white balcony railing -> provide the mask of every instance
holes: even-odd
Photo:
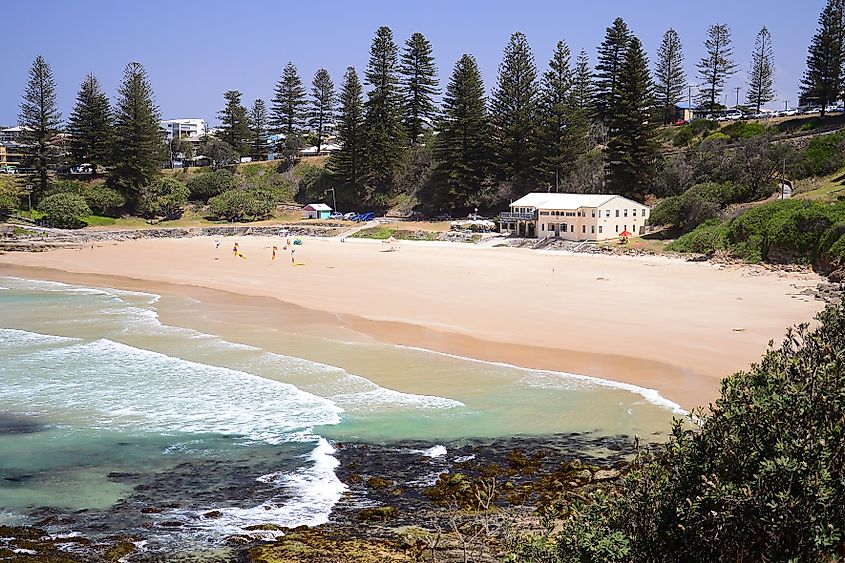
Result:
[[[500,215],[500,219],[505,222],[521,220],[536,220],[537,216],[536,212],[501,212]]]

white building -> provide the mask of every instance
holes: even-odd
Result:
[[[596,241],[617,238],[627,231],[629,236],[637,236],[643,233],[650,211],[649,207],[624,197],[612,194],[604,195],[561,193],[530,193],[510,204],[510,211],[501,213],[500,231],[530,238],[558,237],[574,241]]]
[[[160,123],[166,134],[166,139],[168,142],[175,138],[179,138],[185,140],[193,142],[198,142],[209,132],[207,123],[205,120],[197,118],[188,118],[184,119],[165,120]]]

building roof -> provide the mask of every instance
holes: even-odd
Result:
[[[331,211],[332,209],[328,205],[320,203],[315,203],[313,204],[309,204],[304,207],[303,210],[312,211]]]
[[[525,207],[531,207],[539,209],[575,209],[583,207],[598,207],[619,196],[614,194],[587,194],[535,192],[527,194],[521,198],[511,203],[510,206]]]

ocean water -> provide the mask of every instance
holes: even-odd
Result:
[[[660,437],[679,408],[653,391],[582,376],[470,360],[413,348],[388,345],[361,337],[348,338],[281,321],[271,328],[249,324],[249,311],[210,310],[191,298],[0,277],[0,524],[31,524],[48,520],[56,528],[144,534],[153,543],[196,541],[215,544],[253,524],[312,525],[325,522],[345,489],[334,473],[333,441],[377,441],[425,440],[431,443],[428,455],[443,455],[450,440],[573,431]]]

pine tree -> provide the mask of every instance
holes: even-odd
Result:
[[[611,192],[642,197],[646,192],[652,178],[657,152],[657,147],[655,138],[656,126],[653,118],[654,102],[653,85],[649,75],[647,58],[638,38],[632,36],[624,59],[620,67],[618,81],[618,109],[611,121],[611,138],[608,144],[607,154],[609,163]]]
[[[697,65],[700,79],[708,87],[700,91],[699,98],[699,103],[707,109],[716,109],[718,106],[717,102],[728,78],[736,73],[736,65],[732,59],[733,49],[731,45],[730,28],[725,24],[714,24],[708,30],[708,37],[705,42],[707,56],[702,58]]]
[[[401,56],[400,72],[404,89],[403,120],[411,144],[416,144],[427,125],[431,123],[435,116],[437,109],[433,98],[439,94],[436,64],[432,55],[432,45],[421,33],[415,33],[405,42],[405,48]]]
[[[268,116],[266,106],[263,99],[259,98],[254,102],[249,115],[250,137],[250,153],[252,158],[259,161],[267,159],[268,151]]]
[[[747,103],[756,108],[756,112],[759,113],[762,105],[775,99],[774,80],[774,60],[771,36],[765,25],[758,33],[752,58],[751,68],[749,72],[749,89],[747,95]]]
[[[71,165],[91,164],[95,173],[110,163],[111,153],[112,118],[110,104],[107,96],[102,90],[98,81],[93,74],[89,74],[81,84],[77,97],[77,102],[68,120],[68,131],[71,136],[70,145],[70,161]]]
[[[457,209],[464,212],[479,205],[483,188],[490,166],[490,156],[488,144],[489,128],[483,81],[476,62],[472,55],[464,54],[456,64],[445,92],[442,114],[436,125],[438,133],[435,143],[435,156],[438,162],[435,172],[436,192],[433,199],[436,211]]]
[[[316,72],[312,82],[309,124],[312,130],[316,133],[317,139],[317,152],[319,153],[322,147],[322,143],[325,136],[324,130],[326,125],[333,122],[334,118],[335,94],[334,85],[327,70],[322,68]]]
[[[341,87],[339,99],[340,105],[338,116],[337,132],[340,149],[330,157],[328,166],[334,177],[347,187],[360,199],[363,195],[363,186],[364,170],[363,165],[365,144],[364,123],[364,112],[363,89],[355,68],[350,66],[346,70]]]
[[[241,102],[242,92],[234,90],[224,92],[226,103],[224,108],[218,112],[218,117],[221,123],[217,137],[231,146],[238,156],[243,156],[249,153],[251,135],[247,111]]]
[[[589,64],[589,58],[587,52],[582,49],[577,57],[574,75],[573,94],[573,105],[578,109],[583,111],[588,118],[594,106],[593,104],[594,96],[593,79]]]
[[[807,67],[801,86],[801,97],[804,102],[820,105],[823,115],[828,104],[837,100],[841,93],[843,85],[843,64],[845,64],[845,52],[842,45],[845,40],[845,2],[841,0],[829,0],[819,17],[819,25],[810,45],[807,60]]]
[[[561,181],[568,174],[581,147],[575,131],[572,127],[572,118],[575,111],[574,102],[578,99],[574,93],[574,75],[571,65],[570,50],[564,41],[558,41],[549,64],[549,68],[543,75],[541,83],[541,125],[539,137],[543,148],[543,158],[542,167],[555,191],[559,191]]]
[[[285,67],[281,78],[275,87],[274,96],[271,102],[271,114],[270,125],[275,131],[285,135],[284,149],[291,154],[303,146],[302,135],[305,128],[307,116],[307,105],[306,92],[297,70],[293,63],[289,62]]]
[[[370,57],[365,75],[367,84],[371,86],[365,106],[366,154],[366,174],[368,183],[373,190],[371,197],[371,203],[377,206],[385,205],[393,189],[393,175],[402,158],[405,141],[404,130],[401,123],[401,93],[399,88],[398,63],[398,49],[393,40],[393,35],[391,29],[383,26],[378,29],[371,46]]]
[[[61,124],[61,115],[57,107],[56,96],[56,84],[50,67],[43,57],[37,56],[31,67],[28,80],[20,107],[19,122],[26,165],[33,168],[38,182],[36,197],[45,192],[48,186],[48,168],[55,161],[56,151],[53,143]]]
[[[125,68],[122,82],[118,91],[118,98],[115,111],[114,146],[112,152],[114,160],[110,178],[111,183],[123,192],[131,206],[137,205],[141,189],[158,176],[160,165],[165,156],[163,137],[160,127],[161,119],[159,109],[154,102],[152,88],[148,80],[146,72],[140,63],[131,62]]]
[[[674,29],[670,28],[665,33],[658,51],[658,59],[655,71],[656,93],[657,106],[661,109],[664,123],[668,123],[673,113],[674,106],[681,101],[686,85],[686,79],[683,64],[684,59],[680,37]]]
[[[520,196],[538,188],[538,154],[536,142],[539,94],[534,57],[524,33],[516,32],[511,37],[499,66],[497,86],[493,94],[492,109],[493,139],[499,179],[512,184],[515,196]]]
[[[616,88],[618,80],[619,69],[624,58],[631,36],[628,26],[621,18],[616,18],[611,27],[606,28],[605,37],[598,51],[598,62],[595,75],[595,103],[597,115],[600,120],[606,121],[612,117],[616,110]]]

